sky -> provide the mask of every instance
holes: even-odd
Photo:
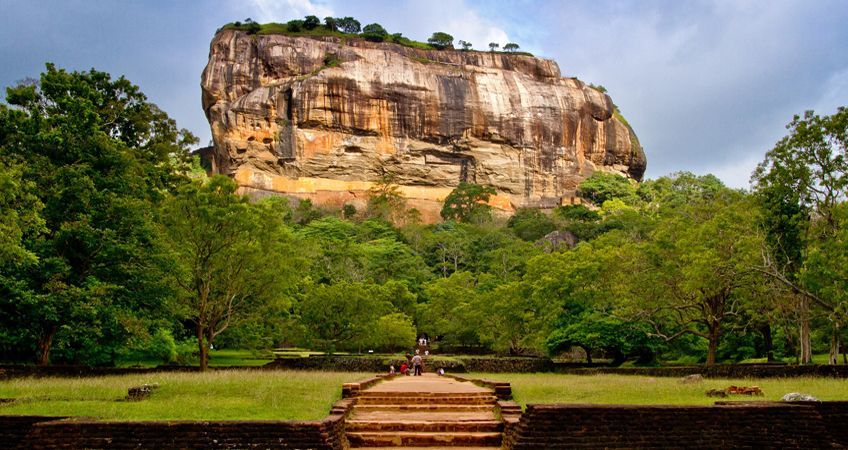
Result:
[[[810,109],[829,115],[848,103],[848,1],[842,0],[605,0],[193,0],[0,0],[0,85],[4,87],[40,73],[48,61],[70,70],[96,69],[127,77],[182,126],[193,132],[205,146],[212,139],[201,105],[200,75],[206,63],[212,36],[223,23],[250,18],[260,22],[283,22],[306,15],[354,16],[363,24],[377,22],[387,29],[424,42],[434,31],[444,31],[486,50],[488,42],[517,42],[523,50],[557,61],[564,76],[575,76],[588,83],[604,86],[634,129],[647,153],[649,179],[679,171],[715,174],[732,187],[748,187],[750,173],[782,136],[793,116]]]

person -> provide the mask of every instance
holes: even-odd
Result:
[[[403,363],[400,367],[400,374],[404,375],[408,375],[408,367],[407,363]]]
[[[421,356],[417,354],[412,358],[414,373],[415,376],[419,376],[422,375],[423,369],[423,361]]]
[[[444,368],[439,368],[438,370],[438,374],[439,376],[443,376],[445,373]]]
[[[395,367],[392,365],[390,365],[389,372],[390,375],[392,375],[396,373]]]

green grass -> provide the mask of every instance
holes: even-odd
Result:
[[[759,386],[764,392],[764,397],[752,397],[756,400],[780,400],[786,393],[799,392],[812,395],[822,400],[848,400],[848,380],[842,379],[815,377],[752,379],[707,379],[697,384],[681,384],[677,378],[669,378],[615,375],[510,374],[472,374],[473,377],[507,381],[511,383],[515,400],[523,405],[531,403],[572,403],[709,405],[718,400],[751,400],[746,396],[731,396],[724,399],[707,397],[704,392],[710,389],[724,389],[731,385],[742,386]]]
[[[211,350],[209,363],[210,367],[232,367],[236,366],[245,367],[253,367],[265,365],[275,359],[274,352],[267,350],[251,350],[225,349],[223,350]],[[162,360],[150,360],[129,358],[118,362],[117,367],[155,367],[163,364]],[[190,365],[197,365],[199,361],[195,358],[189,361]]]
[[[327,372],[223,370],[203,373],[164,373],[78,378],[23,378],[0,381],[0,398],[17,398],[14,403],[0,404],[0,415],[28,415],[81,416],[113,421],[140,420],[227,420],[260,419],[289,420],[317,420],[326,416],[333,402],[340,398],[342,383],[368,378],[373,374]],[[161,387],[154,391],[149,399],[136,402],[122,401],[129,387],[145,383],[158,383]]]

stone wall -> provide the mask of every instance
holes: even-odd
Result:
[[[508,434],[505,438],[508,447],[513,449],[564,448],[678,448],[701,449],[732,448],[832,448],[845,444],[845,416],[848,412],[848,404],[841,402],[816,404],[798,403],[728,403],[711,406],[576,405],[529,405],[515,426],[507,427]]]
[[[60,417],[26,416],[0,416],[0,449],[56,449],[60,448],[87,449],[162,449],[171,448],[194,449],[258,449],[273,448],[296,449],[335,450],[347,448],[347,443],[344,433],[344,420],[353,403],[348,400],[340,400],[333,408],[329,416],[321,421],[157,421],[133,422],[108,422]]]

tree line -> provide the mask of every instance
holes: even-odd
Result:
[[[265,26],[267,30],[275,32],[317,34],[339,34],[343,36],[357,36],[372,42],[390,42],[412,47],[436,49],[437,50],[454,49],[454,37],[448,33],[440,31],[434,32],[425,44],[407,38],[401,33],[389,33],[380,23],[374,23],[362,25],[360,21],[352,17],[325,17],[323,21],[315,15],[309,15],[301,19],[294,19],[282,24],[270,24]],[[263,26],[250,18],[243,21],[238,21],[227,24],[223,28],[237,29],[245,31],[249,34],[256,34],[263,30]],[[503,45],[503,50],[507,52],[516,52],[521,48],[518,44],[511,42]],[[462,51],[472,51],[473,43],[459,39],[458,44]],[[494,52],[501,47],[499,43],[488,43],[490,51]]]
[[[128,80],[97,71],[68,72],[49,64],[38,80],[7,88],[5,104],[0,105],[0,357],[6,361],[116,364],[131,358],[207,363],[209,347],[266,348],[295,345],[330,351],[400,351],[425,332],[443,351],[492,352],[515,355],[559,355],[579,349],[581,357],[652,364],[662,361],[717,363],[757,358],[794,358],[805,364],[815,352],[828,352],[834,364],[846,335],[844,324],[848,278],[848,215],[845,159],[848,112],[844,107],[829,117],[808,113],[790,122],[788,135],[771,149],[753,175],[752,190],[730,189],[714,176],[678,173],[637,184],[617,174],[595,173],[579,186],[585,205],[560,206],[549,213],[523,208],[507,219],[498,218],[487,204],[493,188],[463,182],[445,199],[441,224],[421,224],[390,175],[373,185],[364,211],[349,205],[337,210],[277,197],[251,202],[228,177],[207,177],[188,151],[197,140],[152,103]]]

